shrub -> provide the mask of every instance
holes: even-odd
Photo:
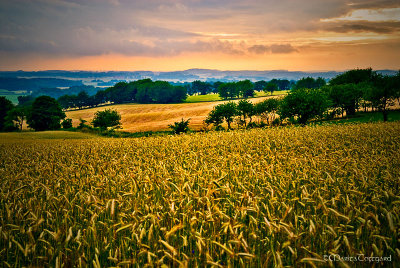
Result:
[[[107,109],[103,111],[97,111],[92,122],[93,127],[98,127],[102,130],[106,130],[110,127],[114,128],[118,128],[120,125],[121,116],[120,115],[116,110],[108,109]]]
[[[168,125],[172,130],[173,133],[175,134],[186,133],[190,130],[188,126],[189,124],[190,119],[186,120],[186,121],[182,118],[183,119],[179,122],[174,122],[174,124]]]
[[[63,120],[61,124],[63,129],[68,129],[72,128],[72,119],[68,118],[64,120]]]

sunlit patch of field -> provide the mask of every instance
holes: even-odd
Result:
[[[0,139],[0,262],[2,267],[115,267],[120,266],[143,267],[147,266],[218,267],[301,267],[305,265],[329,267],[341,266],[352,267],[356,263],[327,261],[323,255],[379,257],[390,257],[391,261],[381,262],[382,266],[393,266],[400,261],[400,122],[274,128],[242,131],[198,133],[187,135],[126,139],[112,139],[108,138],[59,140],[39,139],[32,140]],[[368,266],[374,263],[364,262],[360,266]]]
[[[219,95],[220,94],[209,94],[205,95],[196,95],[188,96],[188,98],[184,101],[187,103],[203,102],[216,101],[220,101],[222,100]],[[264,92],[255,92],[255,98],[262,97],[274,96],[278,96],[287,94],[288,91],[274,91],[273,94]],[[252,100],[253,98],[249,99]]]
[[[6,141],[8,142],[12,142],[16,140],[27,140],[48,139],[86,139],[98,137],[96,135],[79,132],[63,131],[43,131],[39,132],[29,131],[24,131],[22,132],[18,132],[0,133],[0,140]]]
[[[114,105],[103,107],[66,112],[67,117],[73,119],[74,126],[79,125],[79,117],[90,122],[93,118],[96,111],[107,109],[116,109],[121,115],[122,130],[130,132],[167,130],[169,125],[182,119],[190,119],[190,123],[189,127],[194,130],[198,130],[202,128],[205,119],[214,106],[224,102],[222,101],[215,102],[204,102],[190,103],[168,104],[128,104]],[[250,99],[254,103],[264,100],[268,97]]]

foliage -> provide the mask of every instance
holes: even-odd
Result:
[[[41,96],[36,98],[32,105],[31,109],[27,117],[27,124],[36,131],[53,130],[60,128],[60,120],[65,118],[65,114],[59,104],[55,99],[48,96]]]
[[[24,106],[16,106],[7,113],[6,121],[9,122],[9,129],[13,129],[15,127],[16,130],[22,130],[23,124],[23,123],[26,119],[28,114],[29,114],[29,108]]]
[[[273,82],[271,82],[267,83],[267,84],[263,90],[265,90],[263,91],[267,93],[270,92],[272,96],[273,92],[278,90],[278,88],[277,84]]]
[[[234,85],[236,84],[232,82],[228,83],[224,83],[218,86],[218,92],[221,98],[226,100],[229,97],[234,98],[232,97],[236,96],[236,92],[235,91],[236,89]]]
[[[283,98],[278,112],[282,119],[288,118],[291,122],[294,120],[301,124],[305,124],[311,119],[319,117],[321,118],[328,107],[329,107],[330,103],[326,94],[322,90],[318,89],[312,89],[301,88],[293,90],[287,95]]]
[[[399,210],[400,122],[293,128],[257,129],[225,133],[215,132],[179,136],[130,139],[111,139],[107,138],[60,140],[0,139],[0,160],[4,168],[0,168],[0,210],[1,214],[0,259],[3,266],[34,267],[106,267],[127,266],[150,267],[156,266],[179,267],[229,266],[234,267],[335,267],[338,263],[324,260],[323,256],[330,252],[342,256],[391,256],[394,265],[400,260],[397,253],[400,225]],[[355,263],[344,260],[340,265],[352,267]],[[59,137],[79,134],[71,132],[60,132]],[[383,266],[392,264],[386,261]]]
[[[261,117],[262,121],[266,121],[267,124],[271,124],[275,118],[275,114],[276,116],[279,107],[280,101],[280,99],[274,98],[269,98],[265,100],[254,105],[254,113],[259,116]]]
[[[400,72],[395,76],[391,76],[375,75],[372,85],[366,88],[364,94],[364,98],[372,103],[372,106],[376,108],[382,112],[384,121],[387,121],[388,117],[388,113],[387,108],[394,105],[394,101],[398,93],[400,86]]]
[[[82,129],[86,127],[88,127],[90,126],[86,124],[87,122],[88,121],[81,118],[79,118],[79,123],[77,128],[80,129]]]
[[[366,82],[371,82],[373,81],[375,76],[376,76],[376,72],[372,71],[372,68],[369,68],[365,69],[355,69],[347,71],[342,74],[338,75],[329,81],[329,84],[332,85],[353,84],[358,84]]]
[[[98,127],[102,130],[105,130],[110,127],[111,128],[117,128],[119,127],[121,123],[120,124],[121,117],[119,113],[115,110],[109,109],[107,109],[103,111],[97,111],[94,116],[94,118],[92,122],[93,127]]]
[[[149,79],[143,79],[138,81],[126,82],[117,82],[115,85],[104,90],[98,90],[96,94],[90,97],[86,91],[82,91],[75,95],[70,95],[70,94],[61,96],[58,100],[63,108],[76,108],[81,109],[84,107],[93,107],[104,103],[111,102],[116,104],[136,102],[141,103],[174,103],[183,102],[187,96],[186,88],[182,86],[174,86],[165,81],[153,81]]]
[[[212,111],[209,114],[205,121],[206,124],[212,124],[216,127],[220,126],[224,121],[228,124],[228,129],[231,129],[231,123],[233,122],[234,118],[237,114],[237,104],[231,101],[226,103],[220,104],[214,107]]]
[[[291,86],[291,82],[289,80],[285,79],[273,79],[269,82],[272,83],[273,83],[277,85],[278,89],[274,91],[281,90],[279,91],[289,90]]]
[[[254,84],[249,80],[242,80],[244,81],[239,81],[235,83],[235,86],[237,89],[238,94],[244,98],[253,97],[255,93],[254,92]]]
[[[264,90],[265,87],[268,83],[266,81],[262,80],[260,81],[258,81],[254,83],[254,90],[259,92]]]
[[[307,78],[303,78],[297,81],[294,87],[294,89],[299,89],[303,88],[316,89],[323,87],[325,84],[326,86],[326,81],[322,78],[320,77],[316,79],[315,79],[311,77],[305,77]]]
[[[2,131],[6,130],[6,125],[7,121],[6,116],[7,118],[7,113],[12,110],[14,106],[10,100],[3,96],[0,96],[0,131]]]
[[[347,84],[335,84],[330,86],[326,86],[324,89],[328,96],[331,101],[332,108],[338,109],[338,108],[342,111],[346,111],[346,115],[354,115],[358,106],[360,100],[363,94],[362,87],[358,84],[349,83]]]
[[[212,87],[209,83],[197,80],[194,80],[191,85],[193,94],[195,92],[197,92],[201,94],[201,95],[205,95],[211,92],[212,91]]]
[[[252,117],[254,114],[254,108],[253,104],[249,101],[245,99],[238,101],[237,110],[237,115],[239,115],[241,124],[243,124],[246,128],[247,122],[247,118],[251,119],[250,120],[250,124],[252,121]]]
[[[186,133],[190,130],[189,127],[189,123],[190,119],[186,120],[183,119],[179,122],[174,122],[174,124],[167,125],[173,130],[171,131],[175,134]]]
[[[18,96],[18,105],[21,106],[31,106],[35,98],[30,95],[26,95],[28,96]]]
[[[61,124],[63,129],[69,129],[73,127],[72,120],[73,119],[67,118],[63,120]]]

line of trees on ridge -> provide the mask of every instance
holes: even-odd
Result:
[[[313,79],[309,77],[301,79],[296,83],[291,91],[284,98],[270,98],[261,102],[254,104],[245,99],[241,100],[237,103],[231,101],[215,106],[204,122],[208,125],[212,125],[217,129],[223,129],[222,123],[226,122],[228,129],[232,129],[232,123],[236,122],[239,127],[249,127],[262,126],[274,124],[279,124],[285,121],[296,123],[304,124],[313,119],[331,119],[337,116],[346,114],[348,116],[354,115],[358,109],[365,109],[370,108],[382,112],[384,122],[388,120],[388,109],[395,104],[395,100],[400,101],[400,70],[395,76],[383,76],[370,68],[351,70],[337,76],[330,81],[328,86],[322,78]],[[259,117],[259,123],[253,121],[253,117]]]
[[[80,109],[84,107],[94,107],[106,103],[112,103],[116,104],[136,102],[137,103],[176,103],[183,102],[187,96],[187,91],[185,87],[181,86],[175,86],[165,81],[153,81],[150,79],[144,79],[130,82],[117,82],[115,85],[104,90],[99,90],[95,95],[90,96],[85,92],[83,91],[76,95],[63,95],[57,100],[64,109],[71,108],[76,108]]]

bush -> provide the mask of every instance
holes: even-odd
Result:
[[[173,133],[175,134],[186,133],[190,130],[188,126],[189,124],[190,119],[186,120],[186,121],[182,118],[183,119],[179,122],[174,122],[174,124],[168,125],[172,130]]]
[[[279,113],[282,119],[288,118],[290,122],[296,122],[302,124],[306,124],[310,120],[314,118],[321,117],[327,110],[330,104],[327,95],[323,91],[319,89],[314,89],[300,88],[294,90],[284,97],[282,101],[280,106]]]
[[[90,127],[86,124],[84,124],[88,121],[86,120],[85,120],[81,118],[79,120],[80,122],[77,128],[79,129],[83,129],[85,127]]]
[[[117,128],[120,126],[121,115],[116,110],[108,109],[107,109],[103,111],[97,111],[94,116],[94,118],[92,122],[93,127],[98,127],[102,130],[107,130],[108,127]]]
[[[68,129],[72,128],[72,119],[68,118],[64,120],[63,120],[61,124],[63,129]]]

